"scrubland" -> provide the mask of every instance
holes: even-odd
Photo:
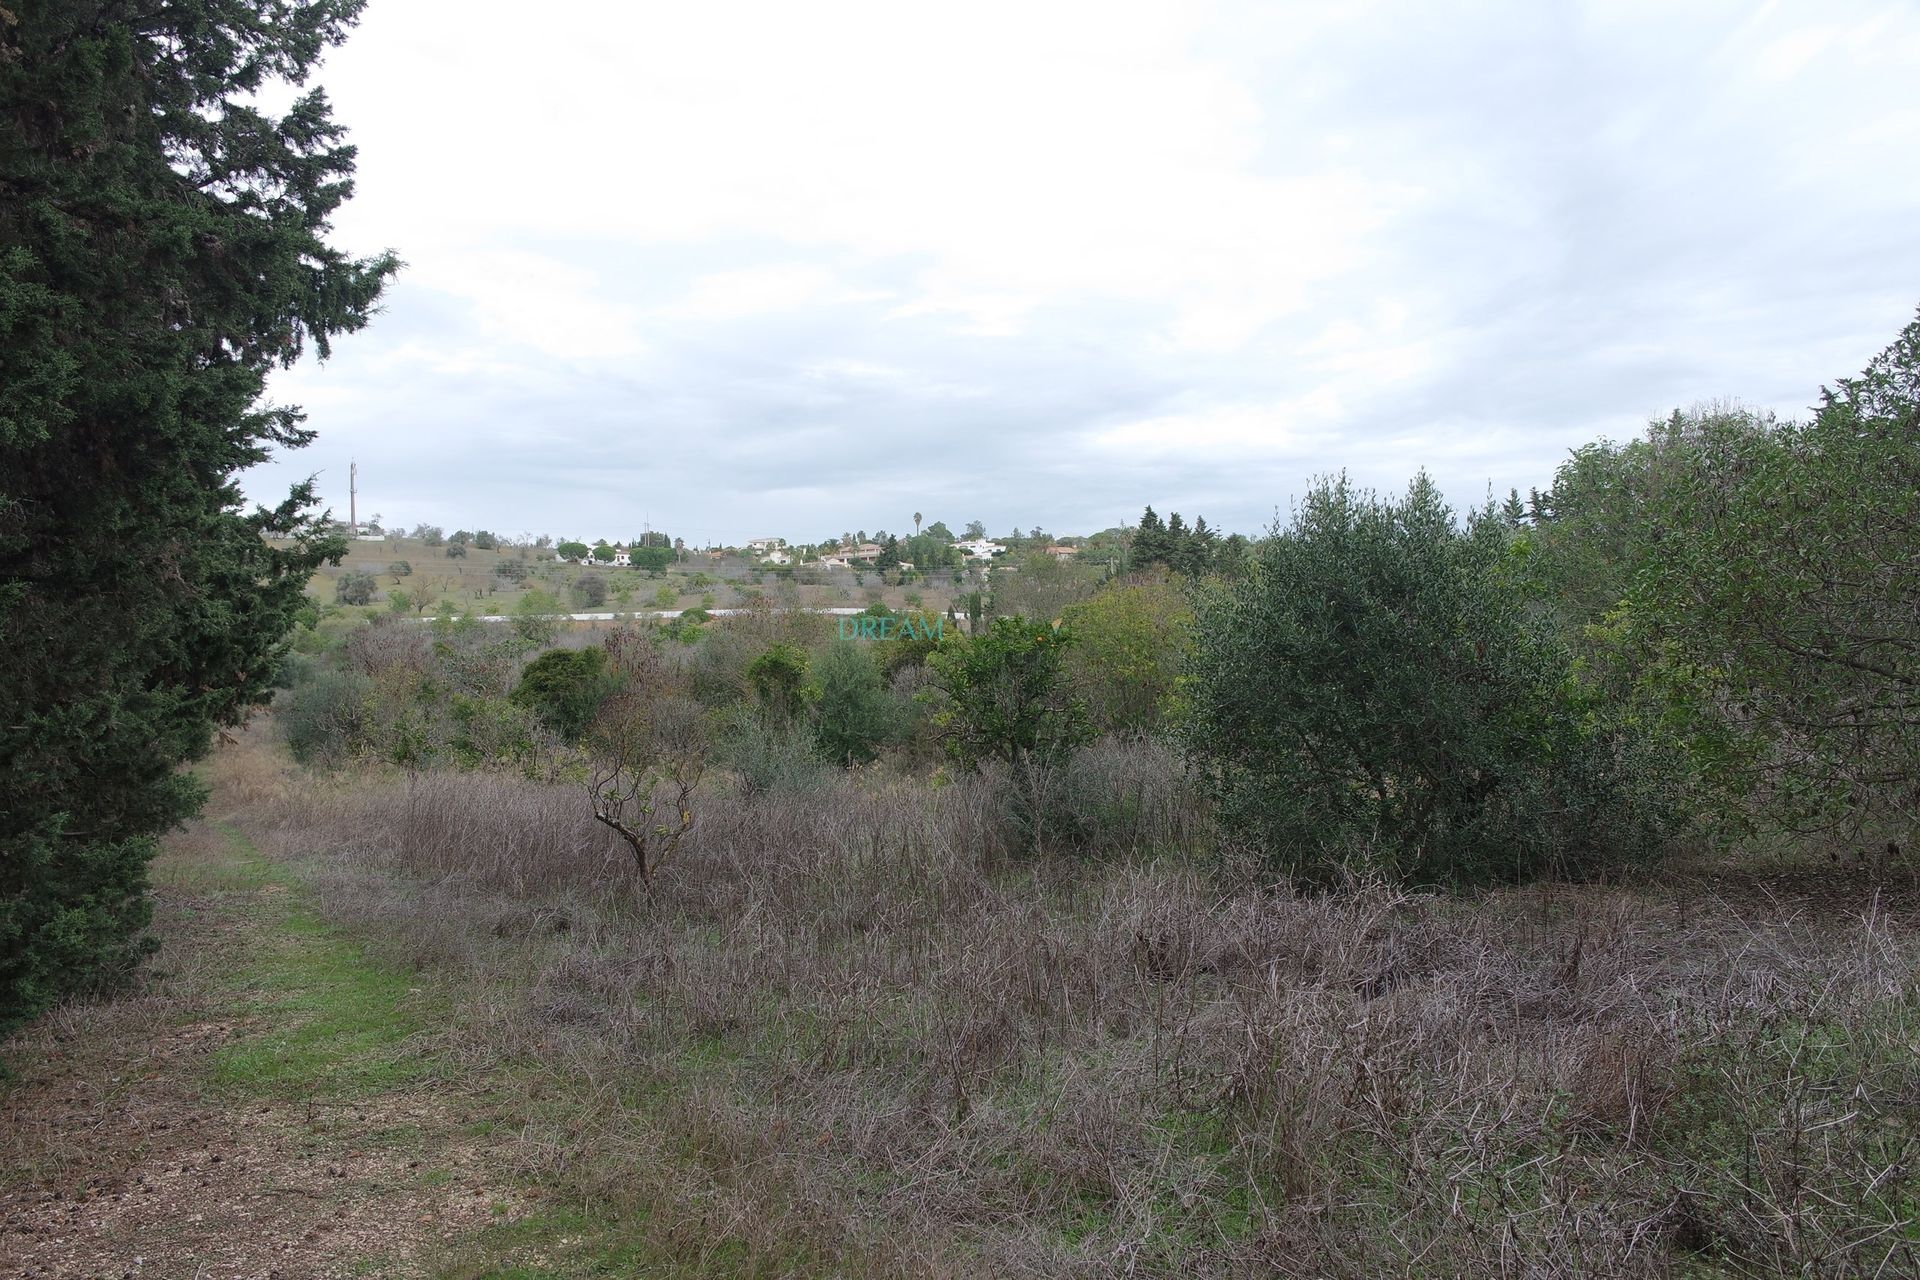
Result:
[[[578,1204],[607,1232],[633,1221],[700,1275],[1898,1275],[1920,1271],[1912,1162],[1920,1102],[1920,896],[1910,879],[1851,869],[1690,865],[1596,885],[1540,884],[1453,898],[1358,882],[1334,893],[1300,893],[1248,867],[1195,858],[1202,807],[1173,758],[1148,742],[1105,742],[1076,757],[1070,794],[1115,837],[1104,855],[1024,856],[995,778],[969,775],[937,789],[880,772],[833,773],[802,789],[742,796],[718,782],[654,895],[637,889],[622,845],[594,821],[579,786],[488,772],[302,771],[257,733],[229,752],[240,820],[272,857],[300,869],[326,916],[454,991],[464,1071],[537,1070],[572,1102],[519,1135],[517,1172]]]

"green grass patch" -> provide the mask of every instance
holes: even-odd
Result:
[[[361,947],[318,920],[290,893],[258,895],[253,906],[262,943],[253,960],[231,979],[242,996],[238,1008],[258,1023],[255,1032],[213,1054],[208,1066],[208,1085],[216,1091],[259,1095],[337,1098],[374,1094],[412,1086],[437,1072],[436,1059],[417,1040],[434,1019],[433,999],[409,983],[409,976],[368,957]],[[285,874],[262,860],[243,835],[227,829],[236,869],[257,868],[262,887],[287,884]]]

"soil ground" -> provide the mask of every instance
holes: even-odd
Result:
[[[373,963],[306,909],[299,886],[257,856],[242,836],[217,823],[204,823],[175,838],[155,866],[157,931],[164,946],[144,989],[121,999],[62,1011],[0,1049],[15,1074],[0,1102],[0,1277],[295,1277],[439,1275],[474,1250],[475,1242],[532,1219],[538,1188],[513,1185],[503,1145],[499,1095],[464,1088],[445,1064],[432,993]]]

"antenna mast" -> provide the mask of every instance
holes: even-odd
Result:
[[[350,461],[350,525],[352,533],[357,536],[359,532],[357,517],[357,461]]]

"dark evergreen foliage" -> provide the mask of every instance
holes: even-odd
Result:
[[[1216,531],[1200,516],[1190,529],[1177,511],[1163,523],[1152,507],[1148,505],[1132,537],[1128,556],[1129,568],[1137,573],[1158,565],[1190,577],[1201,577],[1222,564],[1222,544]],[[1235,557],[1243,553],[1243,541],[1234,548]]]
[[[353,260],[327,244],[328,217],[350,195],[353,155],[316,90],[274,120],[236,99],[276,79],[297,82],[358,15],[361,0],[171,0],[165,4],[12,0],[0,12],[0,648],[0,796],[0,1029],[24,1021],[64,994],[123,975],[145,950],[145,869],[155,837],[196,810],[202,791],[179,767],[205,752],[217,725],[234,723],[266,695],[311,569],[342,550],[311,518],[312,489],[302,484],[274,509],[244,510],[235,474],[310,437],[297,410],[260,402],[266,372],[365,324],[395,260]]]
[[[1657,853],[1675,820],[1658,753],[1574,678],[1573,657],[1540,618],[1531,588],[1517,573],[1511,531],[1492,510],[1478,511],[1463,529],[1424,474],[1403,498],[1386,500],[1353,490],[1343,478],[1315,485],[1290,528],[1274,528],[1251,572],[1200,592],[1187,671],[1186,749],[1217,798],[1224,828],[1280,868],[1309,881],[1336,882],[1348,874],[1379,875],[1420,884],[1464,884],[1581,874]]]

